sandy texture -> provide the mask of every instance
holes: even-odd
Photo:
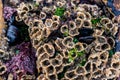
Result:
[[[4,23],[3,12],[3,7],[2,0],[0,0],[0,33],[1,35],[3,28],[5,27],[5,23],[4,25],[5,21]]]

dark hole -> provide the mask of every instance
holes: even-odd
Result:
[[[59,61],[55,59],[53,61],[52,59],[52,64],[55,65],[59,65]]]
[[[89,19],[90,18],[88,14],[86,12],[86,17]]]
[[[68,52],[63,53],[65,54],[65,57],[68,57]]]
[[[96,58],[92,58],[93,62],[96,62],[98,59],[98,57],[94,57]]]
[[[114,26],[111,24],[107,24],[108,29],[109,28],[112,28]]]
[[[53,53],[53,50],[51,49],[50,48],[47,44],[45,47],[48,53]]]
[[[41,14],[41,18],[44,18],[45,16],[45,14]]]
[[[37,27],[39,23],[40,22],[35,22],[34,25],[35,26]]]
[[[55,21],[57,21],[57,18],[54,18]]]
[[[91,68],[91,63],[87,63],[87,65],[85,67],[86,71],[89,72],[90,72]]]
[[[70,79],[74,77],[75,76],[74,72],[70,72],[65,75]]]
[[[103,44],[101,47],[102,50],[104,50],[108,48],[109,47],[108,44]]]
[[[116,68],[120,67],[119,66],[119,63],[113,63],[113,67]]]
[[[65,65],[69,63],[69,60],[67,58],[63,58],[63,64],[65,64]]]
[[[109,22],[107,20],[103,20],[102,23],[105,24]]]
[[[41,63],[45,66],[51,65],[49,64],[51,63],[47,60],[46,60]]]
[[[34,40],[34,45],[38,45],[39,41],[38,40]]]
[[[76,25],[80,25],[81,24],[81,20],[76,20]]]
[[[100,55],[100,59],[106,60],[104,59],[106,59],[106,55],[104,53]]]
[[[61,66],[56,66],[55,68],[58,73],[61,69],[63,67]]]
[[[49,66],[47,69],[48,73],[49,73],[53,74],[54,70],[53,66]]]
[[[23,15],[26,14],[26,12],[23,12],[22,11],[21,16],[25,16]]]
[[[84,24],[85,26],[89,26],[89,22],[85,21]]]
[[[76,53],[74,51],[71,55],[73,58],[76,57]]]
[[[28,6],[31,11],[32,7],[33,6],[28,5],[30,6]]]
[[[55,75],[51,75],[49,76],[50,80],[56,80],[57,79]]]
[[[76,80],[84,80],[84,76],[80,75],[78,76],[76,76],[78,77],[74,79]]]
[[[80,19],[84,19],[84,18],[81,14],[79,17]]]
[[[112,38],[108,38],[107,41],[112,48],[114,46],[114,42]]]
[[[55,21],[52,25],[54,27],[56,27],[58,25]]]
[[[93,64],[93,71],[97,70],[96,64]]]
[[[91,77],[91,73],[87,73],[85,76],[89,79]]]
[[[70,27],[73,28],[74,28],[74,24],[72,23],[70,23]]]
[[[84,72],[84,69],[80,67],[78,68],[77,68],[76,72],[79,74]]]
[[[6,68],[2,67],[0,68],[0,72],[2,72],[6,70],[4,69]]]
[[[28,8],[26,7],[24,7],[23,10],[28,11]]]
[[[101,71],[99,70],[95,72],[94,71],[94,75],[96,75],[96,76],[101,74]]]
[[[0,57],[4,55],[4,52],[0,52]]]
[[[67,31],[69,29],[65,26],[63,27],[62,27],[64,31]]]

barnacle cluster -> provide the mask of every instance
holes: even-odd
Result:
[[[15,19],[19,22],[23,20],[25,24],[29,26],[29,29],[28,29],[32,44],[36,51],[36,55],[37,59],[36,63],[38,72],[38,75],[37,80],[104,80],[111,79],[113,80],[120,76],[120,58],[119,53],[115,53],[111,58],[109,51],[113,49],[114,49],[115,43],[115,37],[118,30],[118,24],[115,20],[114,18],[109,18],[105,16],[104,15],[101,9],[96,5],[83,4],[79,4],[79,0],[53,0],[55,1],[49,0],[40,0],[40,2],[37,2],[38,5],[33,4],[29,3],[22,3],[18,6],[17,10],[17,14],[18,14]],[[13,75],[8,75],[11,76]]]
[[[14,52],[11,50],[9,49],[8,51],[8,47],[9,45],[7,41],[8,40],[6,36],[5,37],[5,32],[3,31],[0,36],[0,61],[7,63],[5,62],[9,60],[10,60],[13,55],[14,57]]]
[[[6,66],[0,61],[0,76],[5,74],[7,70]]]
[[[5,36],[5,32],[4,28],[6,28],[6,26],[4,20],[2,9],[3,9],[2,1],[0,1],[0,11],[1,9],[0,16],[0,60],[7,60],[8,58],[8,53],[6,52],[8,44],[7,43],[7,38]],[[6,57],[5,58],[5,56],[6,56]]]

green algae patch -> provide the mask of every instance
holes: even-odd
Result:
[[[63,16],[65,11],[65,8],[61,7],[62,8],[58,7],[55,11],[55,15],[59,16]]]
[[[97,19],[93,19],[91,20],[92,24],[96,24],[100,22],[101,19],[99,18],[95,18]]]

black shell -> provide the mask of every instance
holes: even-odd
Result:
[[[93,42],[95,39],[95,37],[91,36],[87,36],[85,37],[80,37],[79,40],[81,42],[89,44]]]
[[[83,28],[79,29],[79,36],[89,36],[93,34],[94,33],[93,29],[87,28]]]

